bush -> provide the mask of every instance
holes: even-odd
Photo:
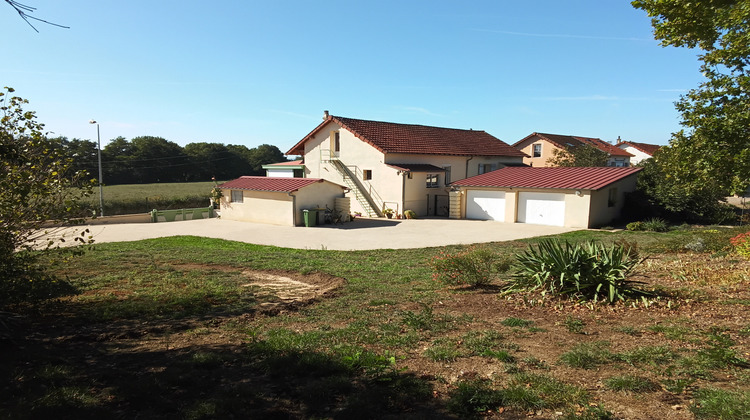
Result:
[[[499,273],[507,271],[511,264],[511,258],[503,258],[486,248],[473,248],[453,254],[443,253],[429,261],[433,272],[433,279],[449,285],[460,285],[465,284],[473,286],[479,286],[489,284]]]
[[[637,222],[631,222],[626,225],[626,229],[629,231],[645,231],[644,222],[640,221],[635,221]]]
[[[612,303],[643,292],[632,287],[635,282],[628,281],[627,277],[637,264],[641,262],[632,250],[621,244],[615,244],[608,248],[601,244],[590,243],[573,245],[566,241],[546,240],[535,246],[531,245],[528,250],[517,256],[517,271],[507,289],[512,290],[533,290],[542,289],[556,294],[580,296],[589,299],[597,300],[602,297]]]
[[[404,211],[404,217],[408,219],[415,219],[417,218],[417,214],[412,210],[408,210]]]
[[[666,232],[668,229],[668,223],[664,219],[658,218],[650,218],[643,222],[643,230],[654,232]]]
[[[730,239],[730,243],[735,247],[735,251],[741,256],[746,259],[750,259],[750,232],[746,232],[738,235]]]

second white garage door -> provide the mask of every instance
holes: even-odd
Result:
[[[466,218],[470,219],[483,220],[505,221],[505,192],[501,191],[467,190]]]
[[[565,194],[553,193],[532,193],[522,192],[519,195],[518,212],[518,222],[523,223],[557,226],[564,226],[565,220]]]

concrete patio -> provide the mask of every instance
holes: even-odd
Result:
[[[230,240],[256,244],[302,249],[353,250],[421,248],[458,244],[469,244],[511,240],[564,233],[580,229],[571,228],[487,221],[443,219],[438,218],[399,220],[358,218],[354,221],[338,225],[325,225],[313,227],[293,227],[215,219],[205,219],[160,223],[138,223],[95,225],[87,226],[97,243],[128,241],[183,235],[190,235]],[[66,229],[62,232],[67,238],[80,232],[81,226]]]

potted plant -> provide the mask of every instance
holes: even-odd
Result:
[[[389,208],[385,208],[383,211],[383,214],[389,219],[391,219],[393,216],[394,212],[393,210]]]
[[[406,210],[405,212],[404,210],[404,217],[407,219],[416,219],[417,217],[416,213],[414,211],[410,210]]]

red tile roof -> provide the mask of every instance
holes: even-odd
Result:
[[[321,124],[288,151],[287,155],[304,155],[304,143],[310,139],[320,131],[328,124],[332,122],[351,132],[359,139],[371,145],[383,153],[398,153],[440,155],[477,156],[504,156],[525,157],[524,153],[482,130],[466,130],[407,124],[373,121],[341,117],[330,115]]]
[[[231,189],[278,192],[293,192],[313,184],[325,182],[323,179],[313,178],[295,178],[273,177],[251,176],[244,176],[221,184],[218,187],[222,189]]]
[[[622,141],[617,144],[618,148],[622,145],[631,146],[638,150],[651,156],[653,156],[657,150],[658,150],[663,146],[650,144],[628,141]]]
[[[613,156],[630,157],[635,156],[628,152],[598,138],[592,138],[576,136],[562,135],[542,133],[537,133],[535,132],[514,144],[514,148],[523,142],[535,136],[548,141],[559,148],[564,149],[568,147],[576,147],[584,144],[593,146]]]
[[[625,168],[613,167],[506,167],[498,170],[454,182],[450,185],[464,186],[545,189],[575,189],[598,190],[612,183],[637,173],[642,168],[629,167]]]

